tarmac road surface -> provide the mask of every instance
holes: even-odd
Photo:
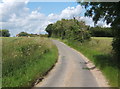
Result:
[[[61,42],[57,40],[52,40],[56,45],[58,47],[59,53],[59,57],[58,61],[55,66],[50,72],[42,81],[43,82],[38,83],[35,87],[98,87],[98,86],[97,82],[95,78],[89,70],[88,70],[84,60],[80,54],[68,46]]]

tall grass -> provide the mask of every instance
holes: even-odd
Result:
[[[112,38],[95,37],[94,37],[89,41],[87,41],[83,43],[81,43],[77,41],[75,41],[63,40],[63,42],[74,48],[82,53],[88,58],[100,69],[107,79],[110,85],[114,87],[118,87],[118,72],[117,61],[115,61],[112,50]]]
[[[0,89],[2,88],[2,38],[0,36]]]
[[[35,82],[36,79],[43,76],[55,63],[57,59],[58,55],[57,49],[56,47],[49,39],[45,38],[2,38],[3,42],[2,47],[3,59],[3,63],[2,65],[3,69],[2,75],[3,73],[2,80],[2,86],[5,87],[27,87],[31,86],[33,82]]]

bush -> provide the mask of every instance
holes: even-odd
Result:
[[[9,37],[10,35],[9,31],[6,29],[2,29],[4,30],[0,30],[0,37]]]
[[[25,36],[29,36],[29,34],[25,32],[21,32],[17,35],[18,37]]]

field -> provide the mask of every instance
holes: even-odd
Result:
[[[49,69],[54,65],[57,60],[58,56],[58,52],[57,48],[49,39],[45,38],[29,38],[25,37],[21,38],[10,37],[8,38],[2,38],[2,64],[3,62],[2,67],[3,68],[2,75],[2,86],[5,87],[28,87],[32,86],[32,85],[38,78],[42,78]]]
[[[116,62],[113,55],[112,46],[112,40],[113,40],[112,38],[100,37],[92,37],[90,41],[87,41],[83,43],[78,42],[74,41],[63,40],[63,42],[74,48],[82,53],[93,62],[96,66],[97,67],[100,69],[107,79],[110,85],[114,87],[118,86],[118,68],[116,64],[117,64],[117,60]]]

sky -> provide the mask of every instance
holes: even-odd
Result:
[[[94,26],[94,23],[91,17],[86,17],[84,16],[85,10],[81,5],[75,2],[30,2],[27,0],[25,0],[21,2],[15,2],[15,0],[2,0],[4,1],[0,3],[0,25],[1,29],[8,29],[10,32],[11,36],[17,36],[15,35],[23,31],[29,33],[40,34],[44,34],[46,33],[45,29],[49,23],[55,23],[57,21],[62,19],[62,18],[66,19],[70,19],[74,17],[74,16],[80,21],[85,21],[86,25]],[[101,20],[98,23],[99,26],[107,27],[111,26],[106,24],[106,23]]]

